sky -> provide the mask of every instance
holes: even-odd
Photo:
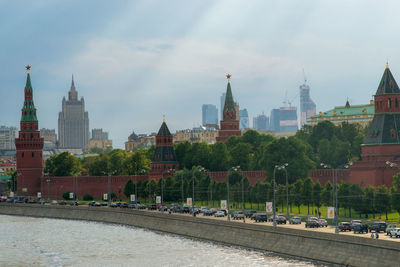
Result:
[[[400,81],[400,21],[398,1],[287,0],[271,1],[264,0],[222,1],[215,0],[125,1],[78,0],[60,1],[42,0],[22,1],[0,1],[0,125],[19,127],[26,75],[25,65],[32,65],[31,76],[40,128],[57,129],[62,98],[68,94],[73,73],[79,97],[84,97],[90,129],[101,128],[108,132],[114,147],[122,148],[133,130],[136,134],[157,132],[164,116],[171,132],[201,125],[201,104],[215,104],[220,110],[220,96],[226,89],[226,74],[230,72],[233,96],[241,108],[247,108],[251,123],[253,117],[263,112],[268,115],[272,109],[282,107],[285,97],[295,106],[299,106],[299,87],[304,81],[303,68],[318,112],[345,104],[347,97],[351,104],[366,104],[372,99],[388,60],[393,76]]]

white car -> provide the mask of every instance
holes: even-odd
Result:
[[[216,217],[224,217],[225,215],[226,214],[222,211],[218,211],[213,215]]]
[[[397,238],[398,237],[400,237],[400,228],[394,228],[389,232],[389,236],[392,237],[393,237],[393,236]]]
[[[58,202],[56,200],[52,200],[51,203],[53,205],[57,205]]]

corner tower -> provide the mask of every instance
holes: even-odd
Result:
[[[156,148],[152,160],[151,165],[151,169],[149,172],[149,178],[158,180],[166,175],[172,175],[175,171],[179,169],[179,164],[176,158],[173,146],[173,137],[169,130],[164,120],[161,126],[156,137]]]
[[[396,160],[400,154],[400,90],[390,70],[388,65],[387,65],[380,82],[374,98],[375,108],[375,113],[366,137],[365,143],[362,147],[362,156],[363,160],[372,161],[377,161]]]
[[[17,190],[19,195],[32,196],[36,196],[37,192],[41,192],[40,184],[40,180],[43,175],[43,149],[44,139],[40,136],[40,132],[38,129],[38,123],[35,106],[33,100],[33,91],[30,78],[30,65],[26,66],[27,72],[27,78],[24,93],[24,102],[20,124],[19,136],[15,140],[17,160]]]
[[[234,102],[230,83],[230,79],[231,75],[229,73],[227,76],[228,82],[227,87],[224,107],[223,112],[223,118],[220,122],[220,126],[219,135],[216,140],[219,142],[224,142],[229,139],[229,137],[234,135],[237,136],[241,136],[241,132],[239,127],[239,123],[238,112],[235,102]]]

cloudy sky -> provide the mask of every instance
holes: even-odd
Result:
[[[57,129],[57,121],[63,95],[67,96],[73,73],[79,96],[84,96],[90,121],[90,128],[101,128],[108,131],[115,147],[121,147],[133,129],[136,133],[150,133],[158,130],[164,114],[171,131],[193,127],[201,124],[201,105],[205,103],[219,105],[219,97],[226,89],[226,73],[232,73],[231,84],[235,100],[244,108],[248,109],[250,118],[262,112],[269,114],[272,109],[281,106],[287,91],[287,98],[298,106],[298,86],[303,83],[303,67],[319,112],[344,104],[348,97],[352,105],[367,103],[375,92],[387,60],[395,77],[400,83],[400,4],[396,1],[310,1],[225,0],[139,1],[66,1],[37,0],[33,1],[0,1],[0,125],[19,126],[26,75],[24,65],[32,65],[31,75],[40,127]]]

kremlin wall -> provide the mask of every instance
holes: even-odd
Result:
[[[19,132],[19,137],[15,139],[17,154],[17,188],[19,195],[36,196],[38,192],[42,192],[42,197],[60,198],[64,192],[71,191],[75,192],[80,199],[86,194],[90,194],[95,198],[101,198],[110,186],[110,192],[114,192],[118,198],[123,197],[123,190],[126,183],[131,177],[133,181],[142,181],[154,179],[157,181],[162,177],[173,175],[175,171],[179,170],[179,165],[173,147],[172,136],[164,120],[156,137],[156,147],[151,164],[151,168],[147,175],[130,176],[92,177],[88,176],[68,177],[49,177],[43,175],[43,140],[40,136],[36,114],[36,109],[33,102],[33,92],[29,72],[30,66],[27,66],[28,73],[25,89],[25,97],[21,120],[21,128]],[[375,96],[375,114],[366,139],[362,147],[362,160],[351,164],[348,169],[332,170],[313,170],[310,177],[315,181],[319,181],[322,185],[336,177],[338,182],[344,181],[359,184],[363,187],[367,185],[377,186],[381,185],[392,186],[392,176],[399,171],[386,164],[389,160],[393,166],[400,166],[400,90],[388,66],[385,70]],[[224,142],[231,136],[240,136],[239,121],[233,100],[230,82],[230,75],[227,75],[228,80],[225,103],[217,141]],[[247,176],[251,185],[266,179],[264,171],[244,171],[243,175]],[[208,172],[211,178],[219,182],[227,181],[228,172]]]

